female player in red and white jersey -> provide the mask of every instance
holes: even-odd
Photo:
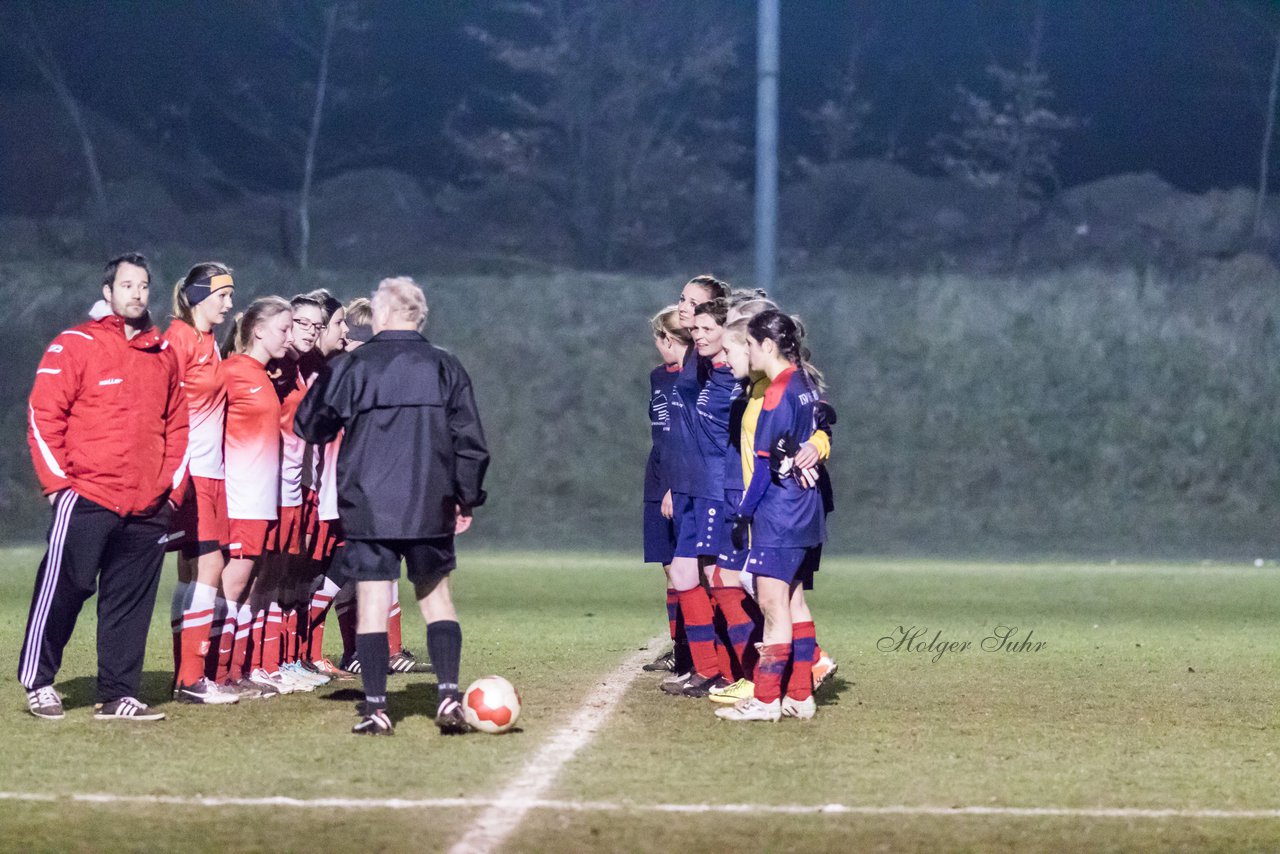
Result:
[[[218,591],[226,561],[224,549],[229,541],[223,449],[226,396],[221,370],[221,359],[213,331],[232,307],[235,287],[230,268],[214,261],[194,265],[175,286],[173,296],[173,320],[164,337],[175,353],[188,405],[191,428],[188,449],[190,479],[187,495],[174,519],[170,548],[179,548],[178,579],[173,598],[175,669],[175,697],[181,702],[199,704],[226,704],[238,701],[238,693],[223,689],[205,675],[206,661],[218,606]]]
[[[325,620],[336,599],[343,596],[341,618],[344,650],[343,659],[355,661],[355,623],[353,585],[347,584],[335,555],[343,540],[337,508],[337,459],[342,437],[340,433],[333,441],[316,450],[317,470],[315,477],[314,506],[308,521],[310,556],[315,562],[321,576],[312,593],[308,609],[307,658],[317,671],[341,680],[354,680],[354,674],[335,665],[323,652]],[[334,308],[316,349],[327,358],[355,349],[372,335],[369,299],[360,297],[344,307],[340,303]]]
[[[228,403],[224,446],[229,527],[229,559],[222,579],[229,614],[235,613],[234,645],[228,660],[220,663],[218,676],[243,685],[248,682],[269,694],[289,692],[279,682],[247,664],[254,615],[246,597],[278,516],[280,477],[280,403],[266,369],[267,361],[284,357],[292,341],[293,319],[289,303],[278,297],[264,297],[254,301],[238,319],[225,351],[233,350],[222,363]]]
[[[294,416],[307,388],[302,361],[310,357],[324,324],[321,302],[302,293],[290,300],[293,320],[292,342],[283,357],[274,359],[266,365],[280,403],[279,429],[281,442],[278,522],[268,540],[266,559],[253,587],[254,637],[258,636],[260,622],[262,626],[261,661],[255,650],[254,661],[272,679],[293,690],[309,691],[329,681],[328,677],[302,667],[298,659],[297,626],[298,599],[293,590],[307,571],[303,555],[303,475],[307,444],[293,433]]]

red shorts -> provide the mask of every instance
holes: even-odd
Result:
[[[267,550],[274,553],[302,555],[302,509],[301,505],[290,507],[278,507],[278,524],[268,540]]]
[[[229,523],[230,533],[229,551],[231,558],[259,558],[267,549],[267,545],[278,523],[274,520],[253,520],[231,519]]]
[[[309,554],[312,559],[318,561],[323,561],[331,558],[337,547],[343,544],[344,539],[340,520],[317,520],[318,529],[314,536]]]
[[[181,550],[184,557],[193,558],[214,552],[226,546],[230,540],[230,533],[224,480],[192,476],[189,480],[187,490],[181,505],[172,517],[168,550]]]

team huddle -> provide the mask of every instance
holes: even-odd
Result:
[[[58,334],[40,361],[30,399],[28,439],[37,474],[53,509],[48,549],[38,571],[18,669],[32,715],[52,720],[65,716],[54,681],[82,604],[98,590],[97,719],[159,720],[164,715],[137,699],[147,634],[166,550],[179,552],[172,608],[175,700],[216,706],[301,692],[360,674],[365,692],[356,734],[391,735],[385,686],[389,674],[435,669],[438,694],[435,722],[445,734],[468,731],[458,687],[461,635],[447,580],[456,563],[453,537],[470,527],[489,459],[468,376],[457,359],[422,336],[427,300],[412,279],[384,279],[372,296],[344,304],[326,291],[256,299],[238,316],[220,347],[214,332],[234,307],[235,281],[228,266],[198,263],[173,288],[173,320],[162,334],[148,314],[150,271],[145,257],[131,253],[109,261],[91,321]],[[663,364],[650,375],[653,446],[645,476],[644,553],[665,568],[672,651],[645,668],[668,671],[662,690],[721,703],[716,715],[729,720],[810,719],[816,712],[813,692],[836,668],[818,645],[805,594],[817,572],[832,500],[826,469],[836,414],[822,398],[823,377],[810,363],[802,326],[759,291],[735,291],[711,276],[698,276],[651,323]],[[397,582],[403,561],[426,623],[428,664],[402,644]],[[324,652],[324,628],[331,608],[341,629],[342,653],[336,665]]]
[[[825,517],[833,508],[830,484],[823,462],[829,457],[835,412],[822,398],[823,377],[810,363],[802,326],[758,290],[736,291],[711,276],[697,276],[684,286],[678,302],[653,317],[651,330],[663,363],[651,373],[650,417],[653,441],[644,486],[644,560],[663,565],[667,578],[667,613],[673,649],[644,669],[670,672],[660,687],[669,694],[708,699],[722,705],[715,714],[729,720],[812,719],[817,709],[812,693],[836,671],[836,664],[819,648],[804,591],[812,588],[826,534]]]
[[[362,674],[366,697],[354,733],[391,734],[385,691],[387,674],[436,670],[439,694],[436,722],[445,733],[466,731],[457,691],[461,634],[449,594],[448,574],[454,567],[453,536],[469,527],[472,508],[481,504],[488,456],[466,373],[455,359],[420,335],[428,310],[421,289],[409,279],[386,279],[371,297],[344,304],[326,291],[256,299],[240,314],[220,347],[214,332],[232,310],[236,282],[225,264],[198,263],[174,287],[172,323],[161,334],[147,311],[150,272],[145,257],[131,253],[108,262],[93,319],[56,337],[43,356],[30,399],[28,439],[38,476],[54,510],[47,553],[39,568],[19,668],[30,711],[41,718],[63,718],[62,699],[52,685],[81,606],[98,587],[98,719],[157,720],[165,716],[137,699],[146,637],[165,551],[178,551],[179,578],[172,601],[175,700],[218,706],[298,692]],[[402,557],[427,621],[428,664],[402,645],[397,584]],[[330,610],[335,610],[343,642],[338,665],[324,652],[324,627]]]

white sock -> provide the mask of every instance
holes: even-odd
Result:
[[[191,596],[186,611],[201,611],[214,609],[217,590],[214,586],[196,582],[191,587]]]

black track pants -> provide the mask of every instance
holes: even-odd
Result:
[[[28,690],[53,684],[82,605],[98,589],[97,651],[98,655],[97,701],[106,702],[125,696],[138,696],[146,642],[162,565],[171,511],[167,503],[154,515],[122,517],[68,489],[57,495],[48,540],[48,550],[39,567],[19,663],[18,680]]]

